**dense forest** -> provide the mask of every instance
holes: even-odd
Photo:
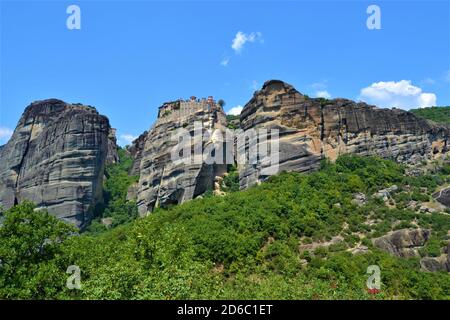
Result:
[[[406,167],[391,161],[371,157],[341,156],[335,163],[323,162],[320,170],[311,174],[283,173],[245,191],[236,191],[236,168],[231,168],[231,173],[224,183],[225,196],[207,195],[178,206],[156,210],[145,218],[137,218],[134,203],[126,200],[126,189],[136,178],[126,175],[131,163],[122,149],[122,162],[107,168],[104,206],[97,209],[98,219],[82,234],[41,210],[35,211],[33,203],[25,202],[4,212],[3,225],[0,230],[0,298],[43,299],[390,299],[450,299],[450,275],[444,272],[424,272],[420,270],[419,258],[396,258],[374,247],[371,240],[392,230],[421,227],[433,230],[431,238],[421,250],[421,256],[436,256],[449,239],[450,217],[446,212],[423,213],[407,205],[412,201],[419,203],[432,203],[431,193],[450,181],[450,166],[441,163],[427,164],[422,175],[408,175]],[[368,265],[379,265],[381,270],[381,293],[369,295],[366,285]],[[81,289],[70,289],[65,285],[69,276],[68,267],[75,265],[81,270]],[[398,188],[386,201],[372,195],[379,190],[396,184]],[[368,199],[362,204],[355,203],[355,194],[364,194]],[[111,218],[108,227],[100,222],[104,218]],[[365,252],[355,253],[354,248],[367,247]],[[319,244],[312,249],[305,250],[308,244]],[[343,240],[333,243],[337,236]]]

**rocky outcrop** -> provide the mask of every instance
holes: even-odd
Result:
[[[116,129],[112,128],[110,128],[108,135],[108,146],[107,150],[108,150],[106,161],[106,164],[114,164],[118,162],[119,161],[119,157],[117,149]]]
[[[418,250],[424,246],[430,236],[430,231],[425,229],[402,229],[395,231],[391,232],[384,236],[377,238],[372,239],[373,245],[395,256],[400,257],[410,257],[419,256]]]
[[[441,271],[450,272],[450,260],[448,259],[448,255],[443,255],[439,257],[425,257],[420,260],[420,265],[422,270],[424,271],[433,272],[437,272]]]
[[[441,190],[436,192],[432,195],[434,199],[443,205],[447,207],[450,207],[450,187],[446,187]]]
[[[411,113],[396,109],[383,109],[345,99],[312,99],[300,93],[290,85],[278,80],[272,80],[265,83],[245,106],[241,114],[239,126],[231,117],[230,127],[245,129],[279,129],[278,159],[276,173],[283,171],[309,172],[318,168],[322,158],[336,159],[340,154],[375,155],[403,162],[412,162],[441,156],[447,152],[448,127],[440,126],[417,117]],[[115,129],[111,128],[106,117],[102,116],[92,107],[79,104],[69,104],[55,99],[33,102],[25,111],[10,141],[4,146],[0,146],[0,204],[6,209],[25,199],[33,200],[38,206],[47,208],[52,214],[82,227],[86,225],[91,218],[93,206],[101,199],[101,189],[104,165],[118,162]],[[128,198],[136,200],[141,214],[151,211],[154,207],[180,203],[192,199],[209,190],[220,194],[220,178],[226,171],[227,165],[208,162],[204,159],[186,163],[184,151],[194,149],[199,144],[202,152],[211,147],[212,152],[205,158],[213,158],[215,153],[223,152],[216,147],[230,144],[232,149],[242,155],[242,150],[263,146],[264,140],[259,140],[253,145],[249,143],[238,144],[235,138],[231,141],[224,141],[221,135],[212,134],[212,130],[224,131],[227,125],[226,117],[221,107],[211,98],[200,100],[192,97],[188,100],[179,100],[163,104],[159,110],[157,121],[149,131],[142,134],[127,150],[135,159],[130,174],[140,176],[138,184],[131,186]],[[256,163],[239,164],[240,186],[245,188],[266,179],[267,174],[263,171],[274,164],[265,157],[256,157]],[[172,139],[177,131],[181,129],[193,136],[196,122],[200,123],[203,136],[180,143]],[[450,191],[444,190],[434,196],[439,202],[449,205]],[[173,150],[181,148],[178,153],[178,161],[173,160]]]
[[[290,85],[278,80],[272,80],[265,83],[245,106],[241,114],[239,126],[235,123],[228,123],[232,128],[239,127],[244,130],[257,129],[269,130],[276,129],[279,133],[276,170],[270,170],[271,174],[286,171],[308,172],[319,168],[322,158],[336,159],[340,154],[375,155],[403,162],[414,163],[421,160],[441,156],[447,152],[448,126],[439,126],[403,110],[393,109],[383,109],[345,99],[328,100],[319,98],[313,99],[301,94]],[[129,191],[129,197],[137,199],[141,214],[152,210],[155,206],[179,203],[195,197],[209,189],[214,189],[215,176],[221,176],[224,171],[223,167],[203,164],[183,165],[171,163],[170,152],[178,143],[169,139],[176,130],[182,128],[193,132],[193,122],[200,121],[207,124],[212,128],[225,128],[227,124],[222,108],[209,100],[198,100],[194,97],[189,100],[179,100],[165,104],[160,107],[157,121],[153,127],[135,140],[128,150],[135,160],[130,174],[140,175],[139,184]],[[239,164],[240,186],[242,190],[267,178],[267,169],[274,165],[270,152],[268,156],[257,155],[255,163]],[[237,159],[252,147],[261,148],[265,140],[261,139],[254,143],[238,143],[239,139],[233,139],[233,150],[238,152]],[[203,148],[212,141],[210,137],[202,141]]]
[[[443,271],[450,272],[450,242],[444,249],[442,254],[438,257],[425,257],[420,260],[421,269],[424,271],[433,272]]]
[[[199,100],[193,97],[189,100],[179,100],[163,104],[160,108],[157,121],[145,137],[141,137],[136,143],[136,162],[140,164],[139,169],[140,177],[137,189],[137,202],[139,213],[143,215],[159,206],[163,207],[172,204],[179,204],[187,200],[192,199],[208,190],[213,190],[215,177],[223,175],[226,170],[226,164],[209,164],[205,161],[191,158],[188,162],[183,161],[189,156],[184,151],[194,149],[197,144],[203,151],[217,142],[215,136],[208,134],[209,130],[224,129],[226,125],[226,117],[221,107],[212,100],[212,98]],[[183,140],[181,144],[175,135],[181,131],[187,132],[190,136],[194,137],[195,123],[201,124],[200,135],[197,134],[195,139]],[[173,149],[185,148],[183,152],[177,152],[178,162],[173,159]],[[144,141],[144,148],[138,146]]]
[[[298,250],[300,252],[309,251],[313,251],[317,249],[318,248],[327,248],[333,245],[339,244],[343,242],[344,238],[341,236],[334,236],[328,241],[320,242],[316,242],[305,244],[303,244],[299,245]]]
[[[138,138],[133,141],[131,145],[127,148],[128,153],[129,152],[133,159],[133,165],[130,172],[130,175],[134,175],[138,176],[140,173],[140,166],[142,158],[142,154],[144,149],[145,144],[148,133],[146,130],[145,132],[141,134]]]
[[[367,198],[365,194],[363,193],[358,193],[360,192],[353,194],[353,196],[352,203],[357,204],[355,205],[361,206],[365,205],[367,202]]]
[[[70,104],[54,99],[33,102],[25,110],[10,140],[0,151],[0,204],[6,209],[26,199],[33,201],[40,208],[46,208],[53,215],[82,228],[90,221],[94,205],[102,198],[102,182],[105,163],[109,157],[113,161],[115,149],[108,120],[105,116],[99,115],[95,108],[79,104]]]
[[[387,201],[390,196],[398,190],[398,189],[397,185],[393,185],[388,188],[380,190],[373,194],[373,197],[382,199],[385,201]]]
[[[253,97],[244,107],[240,117],[242,129],[279,129],[279,163],[278,172],[285,171],[309,172],[318,168],[322,158],[336,159],[339,155],[348,153],[365,156],[374,155],[407,163],[414,163],[423,159],[438,157],[447,152],[448,127],[440,126],[420,118],[409,112],[397,109],[383,109],[360,102],[343,99],[328,100],[320,98],[313,99],[303,95],[288,84],[277,80],[266,81],[261,90],[255,92]],[[240,168],[240,188],[245,188],[265,178],[260,172],[264,169],[265,163],[270,163],[263,158],[256,164],[248,164]]]

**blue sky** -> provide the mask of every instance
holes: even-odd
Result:
[[[123,146],[131,136],[136,136],[149,128],[155,120],[158,108],[163,102],[180,98],[212,96],[226,100],[225,110],[244,105],[267,79],[281,79],[293,85],[301,92],[311,96],[340,97],[359,99],[385,107],[398,106],[406,109],[420,105],[450,105],[450,1],[237,1],[70,1],[1,1],[0,74],[0,144],[5,143],[24,109],[31,101],[54,98],[96,106],[99,112],[108,116],[113,127],[117,128],[119,141]],[[381,30],[368,30],[366,7],[375,3],[381,8]],[[66,26],[67,6],[77,4],[81,11],[81,30],[69,30]]]

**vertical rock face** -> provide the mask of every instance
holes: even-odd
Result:
[[[203,133],[207,130],[224,129],[226,125],[226,117],[222,109],[212,98],[199,100],[193,97],[189,100],[180,100],[163,104],[160,108],[157,121],[145,137],[140,137],[136,143],[136,157],[139,168],[140,177],[137,189],[137,202],[140,214],[144,214],[152,210],[156,206],[166,206],[172,204],[178,204],[195,197],[214,187],[214,180],[217,175],[222,175],[226,170],[226,164],[207,164],[203,162],[187,163],[174,161],[171,154],[175,146],[179,145],[177,140],[172,139],[174,134],[180,130],[186,130],[193,137],[195,123],[202,125]],[[205,149],[215,141],[213,136],[204,135],[200,140],[184,141],[189,150],[197,143]],[[139,145],[144,145],[142,151]]]
[[[311,99],[301,94],[290,85],[278,80],[266,81],[262,87],[245,106],[241,114],[241,125],[244,130],[262,128],[279,130],[279,170],[307,172],[319,168],[321,158],[336,159],[338,155],[348,153],[367,156],[374,155],[403,162],[413,162],[432,157],[437,157],[447,152],[448,127],[437,125],[417,117],[412,113],[397,109],[383,109],[345,99]],[[264,166],[264,160],[257,164],[242,166],[240,173],[241,189],[266,178],[259,173]]]
[[[107,118],[99,114],[94,108],[78,104],[68,104],[60,100],[50,99],[35,102],[27,107],[18,124],[10,140],[0,151],[0,204],[6,209],[26,199],[35,202],[39,208],[45,208],[55,216],[82,228],[90,221],[93,207],[97,201],[101,200],[102,192],[102,182],[104,166],[108,156],[114,161],[115,140],[111,136],[111,129]]]
[[[108,135],[108,146],[107,150],[108,150],[106,161],[106,164],[113,164],[118,162],[119,161],[119,157],[117,149],[116,129],[112,128],[110,128]]]
[[[137,177],[140,173],[140,167],[142,156],[143,151],[145,146],[146,139],[148,135],[148,131],[146,131],[143,133],[136,139],[132,142],[131,146],[129,146],[127,150],[130,154],[134,160],[132,169],[131,170],[129,174],[132,175],[137,175]]]

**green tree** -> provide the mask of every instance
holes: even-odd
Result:
[[[92,233],[98,233],[106,230],[105,226],[99,220],[107,217],[112,219],[112,227],[114,227],[134,220],[138,215],[137,207],[135,202],[127,200],[127,192],[129,187],[138,180],[138,176],[130,176],[129,173],[133,165],[133,158],[122,148],[118,148],[119,162],[107,166],[105,172],[106,179],[103,185],[103,192],[104,204],[97,206],[96,215],[97,219],[93,221],[87,230]]]
[[[0,297],[36,298],[45,297],[52,291],[55,284],[61,284],[61,277],[62,273],[58,273],[57,267],[49,262],[60,253],[61,243],[77,230],[75,228],[52,216],[45,210],[36,210],[33,203],[26,201],[5,211],[3,224],[0,229]]]
[[[429,107],[427,108],[413,109],[409,111],[420,117],[423,118],[439,123],[445,123],[450,124],[450,106],[444,106],[440,107]]]

